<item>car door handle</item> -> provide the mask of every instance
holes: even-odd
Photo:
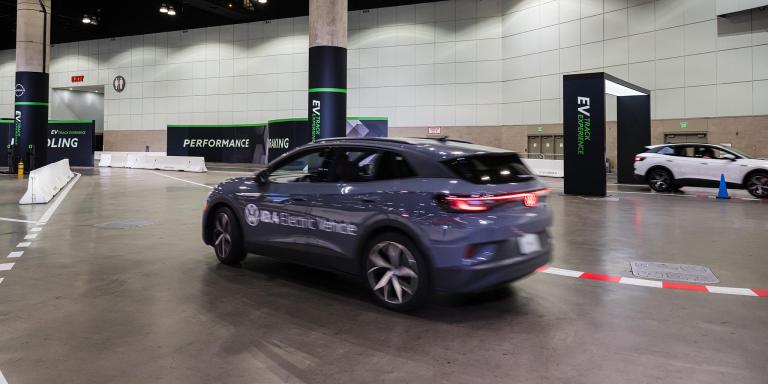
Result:
[[[307,200],[306,198],[298,197],[294,197],[289,200],[296,202],[306,202]]]
[[[376,203],[378,201],[377,199],[367,198],[361,198],[360,201],[364,203]]]

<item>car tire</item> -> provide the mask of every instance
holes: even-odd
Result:
[[[414,310],[424,306],[430,294],[429,275],[429,268],[423,255],[409,238],[399,233],[388,233],[378,236],[371,240],[365,249],[362,274],[369,290],[377,303],[390,310],[405,312]]]
[[[212,246],[219,261],[226,265],[238,265],[245,258],[246,254],[243,244],[242,235],[238,219],[231,209],[227,207],[221,207],[215,211],[212,224],[210,230],[211,232]]]
[[[648,184],[651,189],[657,192],[670,192],[679,189],[675,185],[674,177],[670,171],[666,169],[662,168],[654,168],[649,171],[647,177]]]
[[[750,194],[755,197],[763,199],[768,198],[768,172],[757,172],[750,175],[745,183],[745,187]]]

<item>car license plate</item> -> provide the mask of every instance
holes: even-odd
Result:
[[[537,234],[525,234],[522,236],[518,237],[518,245],[520,253],[524,255],[540,251],[542,248],[539,235]]]

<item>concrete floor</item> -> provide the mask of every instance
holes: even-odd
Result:
[[[768,383],[768,298],[646,288],[537,273],[500,291],[459,297],[439,297],[423,311],[407,316],[376,307],[359,284],[332,274],[252,256],[239,269],[219,265],[210,249],[201,243],[199,229],[201,207],[209,188],[162,176],[170,176],[209,185],[235,174],[229,170],[196,174],[117,169],[81,170],[84,174],[21,258],[5,259],[34,224],[0,221],[0,263],[15,261],[13,269],[0,275],[0,370],[9,384],[28,383],[441,383]],[[645,188],[612,186],[609,199],[590,199],[560,196],[560,181],[550,180],[553,190],[555,267],[631,277],[628,263],[633,260],[660,261],[706,265],[714,271],[723,286],[768,288],[768,202],[737,199],[720,201],[695,195],[715,194],[713,190],[688,190],[684,195],[666,196],[644,193]],[[16,204],[27,182],[0,176],[0,217],[36,221],[48,207],[20,207]],[[117,224],[133,224],[134,228],[116,229]]]

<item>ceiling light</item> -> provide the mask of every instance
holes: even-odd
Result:
[[[168,9],[167,14],[171,16],[175,16],[176,14],[176,12],[173,6],[170,6]]]
[[[169,11],[169,10],[166,4],[163,3],[160,8],[159,11],[161,13],[168,13]]]
[[[82,23],[86,24],[90,24],[91,22],[91,18],[87,15],[83,15],[82,22]]]
[[[261,4],[266,4],[267,2],[267,0],[259,0],[257,1]]]
[[[232,3],[228,3],[228,7],[231,8],[233,7],[233,4]]]

